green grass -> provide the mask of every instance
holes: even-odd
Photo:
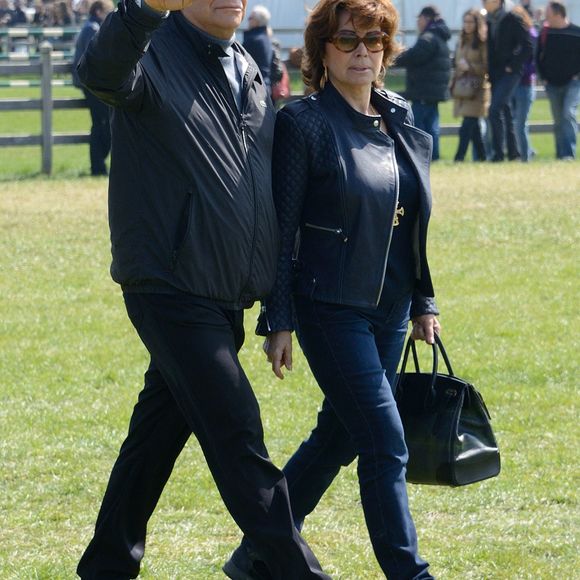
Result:
[[[419,533],[421,553],[431,562],[434,574],[444,580],[545,579],[573,578],[580,563],[578,555],[578,435],[577,378],[579,374],[577,292],[580,171],[577,163],[539,162],[528,164],[483,165],[439,163],[433,169],[434,210],[430,238],[430,260],[436,283],[445,343],[457,373],[475,383],[489,404],[502,453],[503,471],[499,478],[459,489],[410,486],[410,500]],[[106,180],[98,178],[32,178],[0,182],[0,458],[0,579],[73,579],[76,562],[89,539],[107,477],[121,443],[148,359],[124,312],[120,290],[109,280],[108,269],[110,256],[106,215]],[[192,440],[183,452],[151,522],[142,579],[223,579],[220,566],[240,537],[215,490],[197,445]],[[275,463],[282,464],[311,429],[321,397],[302,357],[297,358],[294,371],[281,383],[272,376],[252,330],[257,311],[247,313],[247,341],[241,355],[262,407],[267,443]],[[355,465],[345,468],[307,523],[304,533],[329,573],[342,580],[382,578],[371,551],[360,506]]]

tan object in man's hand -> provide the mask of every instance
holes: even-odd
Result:
[[[148,6],[152,9],[159,12],[174,11],[178,11],[183,9],[192,4],[192,0],[141,0]]]

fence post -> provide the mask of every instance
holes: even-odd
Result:
[[[43,41],[40,46],[42,67],[41,76],[41,136],[42,158],[42,173],[50,176],[52,169],[52,143],[53,139],[52,130],[52,48],[51,42]]]

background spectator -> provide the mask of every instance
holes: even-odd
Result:
[[[532,0],[520,0],[520,5],[528,14],[531,18],[533,18],[534,12],[534,10],[532,6]]]
[[[40,0],[36,0],[34,4],[34,8],[35,10],[32,22],[33,26],[44,26],[51,25],[52,17],[52,5],[47,4]]]
[[[89,9],[89,18],[84,25],[79,34],[76,44],[73,62],[73,84],[83,90],[90,112],[92,124],[90,135],[90,145],[89,149],[90,155],[91,175],[95,176],[108,174],[105,161],[111,149],[110,114],[109,107],[83,87],[78,76],[77,66],[92,39],[98,32],[101,24],[108,13],[112,10],[112,6],[104,0],[95,0]]]
[[[73,20],[72,9],[66,1],[62,0],[54,3],[54,26],[72,26]]]
[[[7,26],[11,20],[12,14],[8,0],[0,0],[0,26]]]
[[[576,118],[577,110],[580,99],[580,27],[570,23],[567,17],[566,7],[560,2],[551,1],[546,8],[546,26],[541,32],[538,45],[537,58],[538,70],[544,80],[554,120],[554,130],[556,145],[556,158],[566,160],[575,158],[578,126]]]
[[[454,98],[454,116],[463,118],[459,133],[459,144],[454,160],[459,162],[464,160],[469,143],[472,142],[475,153],[475,158],[480,161],[486,161],[486,154],[479,119],[486,116],[489,105],[490,93],[487,77],[487,49],[485,21],[479,11],[470,8],[463,16],[463,27],[455,54],[455,67],[454,80],[462,75],[469,75],[478,80],[476,92],[472,98]]]
[[[518,85],[515,90],[512,102],[514,123],[514,128],[517,146],[520,156],[522,162],[530,161],[535,153],[530,143],[528,116],[535,97],[536,69],[534,60],[533,51],[524,65],[522,77]],[[538,33],[534,25],[533,20],[529,12],[522,6],[516,6],[513,10],[514,13],[520,16],[530,35],[533,47],[535,49]]]
[[[269,93],[271,89],[271,70],[273,58],[273,50],[272,43],[268,27],[270,19],[270,12],[265,6],[257,5],[252,10],[248,18],[249,28],[244,34],[243,46],[248,51],[255,61],[259,68]]]
[[[524,66],[532,52],[532,45],[529,33],[524,25],[521,17],[512,12],[506,12],[504,5],[504,0],[483,0],[483,4],[487,12],[488,32],[488,67],[492,93],[489,117],[492,134],[492,161],[497,162],[503,161],[505,157],[504,146],[507,138],[507,153],[510,160],[520,158],[515,137],[511,100],[523,73]]]
[[[449,83],[451,72],[450,53],[448,42],[451,36],[449,29],[435,6],[430,5],[423,8],[417,18],[419,36],[415,45],[405,51],[398,57],[395,66],[407,68],[407,83],[405,93],[405,97],[412,101],[412,108],[416,126],[433,136],[433,160],[439,159],[439,118],[438,103],[449,98]]]
[[[290,79],[289,74],[286,66],[281,57],[281,47],[279,41],[271,37],[272,42],[273,54],[271,69],[271,96],[274,103],[279,106],[291,95]]]
[[[22,8],[20,0],[13,0],[13,8],[11,12],[11,18],[8,24],[10,26],[22,26],[27,24],[27,19],[26,14]]]

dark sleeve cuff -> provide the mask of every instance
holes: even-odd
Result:
[[[157,11],[153,9],[144,2],[138,3],[134,0],[123,0],[121,4],[124,6],[124,14],[128,15],[133,22],[146,29],[155,30],[169,14],[169,12],[163,13]]]
[[[260,313],[258,317],[256,329],[255,334],[259,336],[267,336],[270,332],[266,313],[266,309],[265,304],[261,303]]]
[[[411,319],[420,316],[428,314],[439,315],[439,311],[436,305],[434,297],[426,297],[417,290],[415,290],[412,299],[410,315]]]

